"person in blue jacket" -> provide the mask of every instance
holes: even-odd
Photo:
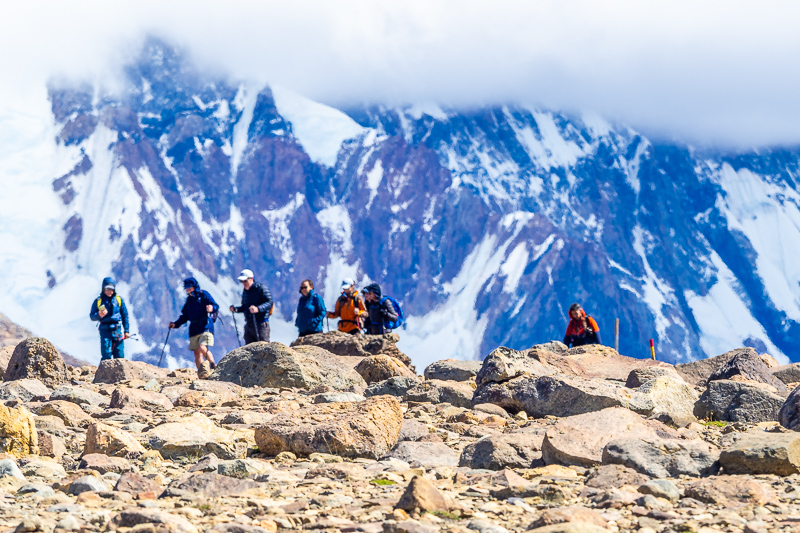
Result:
[[[182,309],[180,317],[176,321],[168,323],[170,329],[179,328],[189,321],[189,349],[193,351],[197,368],[199,369],[204,359],[208,361],[212,369],[217,367],[209,347],[214,346],[214,323],[219,307],[211,295],[206,291],[201,289],[196,279],[192,277],[188,277],[182,282],[187,295],[186,301]]]
[[[299,300],[295,324],[299,332],[299,337],[323,332],[323,322],[327,312],[323,299],[314,291],[314,286],[312,281],[307,279],[302,282],[300,288],[301,296]]]
[[[130,337],[128,312],[124,301],[115,291],[116,281],[111,277],[107,277],[102,280],[101,293],[93,302],[90,311],[90,319],[99,323],[98,328],[100,334],[101,360],[118,359],[124,358],[124,352],[123,341]]]

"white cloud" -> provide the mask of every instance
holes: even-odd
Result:
[[[796,103],[800,73],[793,65],[800,52],[800,32],[796,32],[800,3],[785,1],[752,2],[726,1],[497,1],[493,2],[410,0],[391,2],[353,1],[245,2],[143,1],[112,1],[5,3],[0,18],[0,46],[3,50],[0,106],[26,106],[42,100],[44,80],[55,75],[100,80],[134,52],[143,34],[153,31],[188,48],[199,65],[237,77],[284,85],[310,98],[335,105],[362,102],[433,102],[461,106],[514,101],[573,111],[591,111],[647,131],[703,143],[749,145],[800,142],[800,107]]]

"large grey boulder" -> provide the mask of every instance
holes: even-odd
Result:
[[[799,387],[792,391],[781,406],[778,413],[778,421],[782,426],[792,430],[796,430],[800,429],[800,387]]]
[[[674,367],[665,364],[664,366],[651,366],[632,370],[627,377],[625,385],[629,388],[638,388],[646,382],[658,377],[669,377],[679,381],[684,381],[681,375],[676,371]]]
[[[152,411],[171,410],[174,404],[164,395],[158,392],[124,387],[119,387],[114,390],[111,397],[110,407],[115,409],[134,408],[139,408]]]
[[[396,376],[368,386],[364,393],[366,397],[386,395],[390,395],[398,397],[405,397],[406,393],[420,384],[421,380],[417,377]]]
[[[787,385],[791,383],[796,383],[800,382],[800,363],[791,363],[786,365],[776,367],[770,369],[773,375]]]
[[[524,411],[527,415],[539,418],[550,415],[560,417],[564,417],[597,411],[612,407],[620,406],[648,415],[652,410],[653,402],[625,387],[612,382],[562,375],[558,376],[521,376],[504,383],[490,383],[479,386],[472,399],[472,404],[493,403],[513,413]]]
[[[34,397],[44,398],[48,398],[52,391],[47,387],[38,379],[19,379],[21,380],[10,381],[0,384],[0,400],[8,400],[17,399],[24,402],[30,402]]]
[[[84,405],[96,407],[109,405],[110,401],[108,397],[87,388],[67,385],[61,385],[49,397],[50,401],[60,400],[67,401],[80,405]]]
[[[352,335],[338,331],[322,333],[301,337],[292,342],[290,346],[294,348],[300,346],[316,346],[336,355],[352,358],[358,358],[356,362],[362,358],[372,355],[384,354],[397,359],[413,372],[415,371],[410,359],[397,346],[399,335],[392,333],[381,335]]]
[[[604,447],[613,440],[625,438],[666,438],[677,437],[676,433],[658,421],[644,419],[628,409],[613,407],[602,410],[563,418],[548,428],[542,443],[542,454],[544,461],[548,464],[576,465],[586,467],[601,465]]]
[[[191,456],[197,457],[212,453],[223,459],[245,458],[247,450],[246,439],[235,432],[220,427],[202,413],[195,413],[190,416],[175,422],[164,423],[153,428],[147,433],[148,442],[151,449],[159,451],[164,458],[173,459]]]
[[[476,376],[476,383],[479,385],[493,383],[501,383],[523,375],[538,376],[551,375],[556,373],[558,369],[539,360],[545,351],[554,356],[557,355],[544,348],[534,347],[528,350],[520,351],[502,347],[498,347],[485,358]],[[565,345],[558,343],[557,347],[547,346],[555,350],[560,350],[560,354],[565,354],[568,349]]]
[[[786,387],[784,383],[772,374],[771,370],[753,348],[741,350],[717,370],[709,376],[708,381],[727,380],[737,377],[744,380],[767,384],[775,388],[779,392],[786,391]]]
[[[449,403],[457,407],[470,408],[474,392],[473,388],[468,383],[451,381],[427,380],[420,383],[415,387],[407,391],[403,400],[408,401],[437,403]]]
[[[482,367],[482,361],[466,361],[450,359],[435,362],[426,367],[424,373],[424,377],[430,380],[432,379],[450,381],[468,381],[474,378]]]
[[[491,435],[483,438],[465,447],[460,456],[459,465],[476,469],[501,470],[505,468],[531,468],[544,465],[542,457],[542,442],[545,436],[528,433],[509,433],[511,434]]]
[[[274,456],[284,451],[289,451],[298,455],[309,455],[313,453],[327,453],[350,457],[362,457],[377,459],[389,452],[397,442],[403,419],[403,415],[398,399],[390,396],[371,397],[361,402],[345,402],[313,405],[286,413],[280,414],[255,430],[255,439],[261,453]]]
[[[696,420],[693,413],[695,404],[699,398],[697,391],[678,376],[666,373],[647,381],[636,389],[636,395],[640,398],[639,403],[643,408],[642,412],[646,412],[648,416],[678,427],[684,427]],[[654,369],[659,367],[649,367]]]
[[[604,448],[602,459],[604,464],[619,464],[655,478],[677,477],[683,475],[698,477],[716,474],[719,469],[720,450],[704,441],[654,438],[627,438],[610,441]]]
[[[770,474],[785,476],[800,473],[800,434],[794,432],[780,433],[758,431],[741,435],[732,446],[722,451],[720,458],[720,463],[724,469],[726,474]]]
[[[784,398],[772,391],[768,385],[728,380],[718,380],[709,382],[708,386],[694,406],[694,415],[700,419],[709,419],[734,422],[740,421],[754,423],[778,420],[778,414],[784,404]]]
[[[764,360],[769,356],[762,357],[758,355],[753,348],[744,347],[729,351],[721,355],[709,358],[676,365],[675,369],[687,382],[693,385],[704,386],[708,382],[710,377],[725,366],[729,361],[738,355],[743,354],[747,354],[751,356],[754,354]]]
[[[95,373],[94,382],[96,384],[104,383],[107,384],[113,384],[125,381],[136,380],[141,380],[146,382],[152,379],[162,379],[167,377],[169,370],[160,368],[141,361],[134,361],[126,359],[111,359],[101,361]]]
[[[399,376],[416,377],[414,373],[399,360],[393,357],[383,354],[377,354],[363,358],[353,369],[369,384],[380,382],[393,377]]]
[[[422,442],[404,441],[397,444],[386,456],[386,458],[394,458],[408,463],[413,467],[457,466],[459,463],[459,455],[445,444],[438,442]]]
[[[307,389],[312,389],[320,385],[326,385],[336,390],[362,393],[366,388],[366,384],[361,376],[354,370],[343,362],[340,357],[316,346],[304,345],[291,348],[277,342],[257,342],[233,350],[221,360],[209,380],[230,382],[245,387],[293,387]]]
[[[55,388],[69,379],[65,362],[58,350],[46,339],[37,337],[29,337],[18,344],[14,350],[3,377],[5,382],[26,379],[39,379],[46,387]]]

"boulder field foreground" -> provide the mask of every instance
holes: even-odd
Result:
[[[288,347],[278,343],[257,343],[229,352],[214,371],[163,370],[139,361],[117,360],[80,368],[65,364],[60,353],[45,339],[29,337],[0,362],[0,529],[8,533],[117,531],[159,533],[274,533],[280,530],[349,533],[655,532],[774,532],[800,529],[800,364],[780,366],[769,356],[745,347],[710,359],[678,365],[626,357],[602,345],[569,349],[555,341],[520,351],[499,347],[481,362],[437,361],[419,376],[393,335],[356,337],[335,333],[308,336]]]

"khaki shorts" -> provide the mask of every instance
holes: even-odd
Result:
[[[203,333],[195,336],[190,337],[189,349],[194,350],[198,348],[202,345],[209,346],[214,346],[214,337],[212,333],[208,332]]]

